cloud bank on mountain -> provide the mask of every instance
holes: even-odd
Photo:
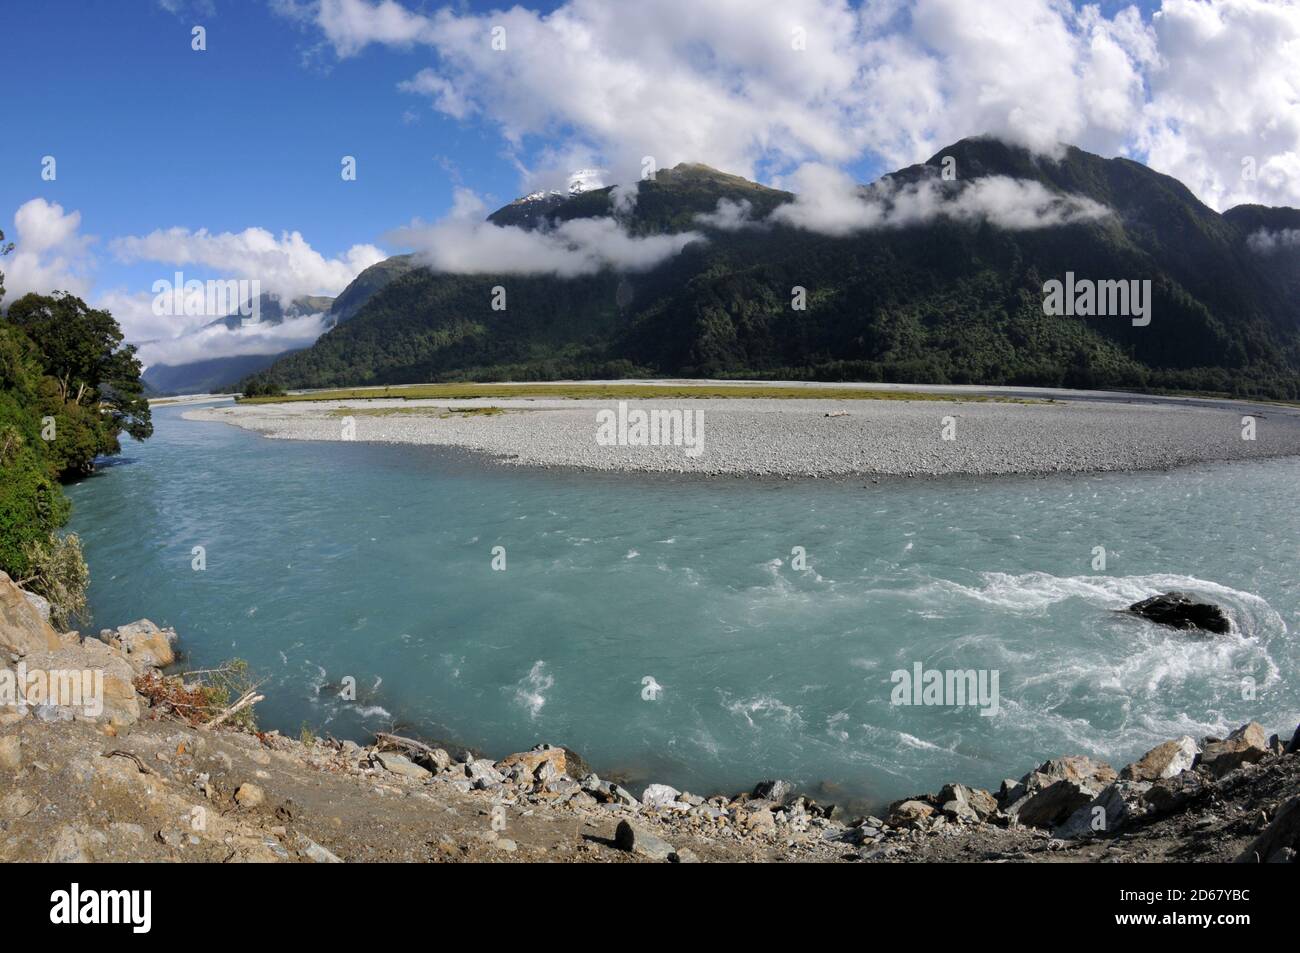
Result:
[[[431,225],[415,222],[386,236],[391,243],[411,248],[435,271],[465,274],[481,273],[530,275],[545,274],[567,277],[593,274],[605,268],[623,271],[645,271],[678,253],[690,242],[704,239],[698,232],[632,236],[613,218],[582,218],[563,222],[549,228],[528,230],[513,226],[500,226],[484,220],[486,206],[472,191],[462,189],[457,191],[453,209],[447,217]]]
[[[795,201],[779,207],[769,217],[774,221],[829,235],[842,236],[865,230],[923,225],[938,218],[977,223],[984,222],[1007,229],[1022,230],[1059,226],[1100,219],[1110,213],[1104,206],[1087,197],[1054,193],[1037,182],[990,175],[967,183],[942,181],[936,177],[902,185],[887,177],[868,187],[859,186],[848,175],[828,166],[807,163],[793,175]]]

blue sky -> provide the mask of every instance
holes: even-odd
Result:
[[[337,293],[370,260],[421,245],[422,232],[403,226],[482,214],[534,188],[563,187],[568,171],[587,166],[605,169],[605,182],[633,181],[644,155],[663,165],[699,160],[791,189],[864,180],[927,156],[962,136],[991,132],[1049,156],[1062,140],[1107,155],[1129,155],[1179,178],[1211,206],[1225,208],[1243,201],[1300,205],[1300,5],[1292,0],[1169,0],[1070,5],[1054,0],[660,0],[643,3],[567,0],[501,9],[491,4],[378,0],[45,0],[5,5],[0,50],[8,82],[0,147],[0,226],[20,248],[2,264],[9,293],[65,287],[115,311],[133,341],[181,340],[195,324],[152,320],[147,304],[151,283],[183,266],[186,277],[254,277],[293,292]],[[491,261],[497,235],[472,233],[476,262]],[[508,30],[509,50],[489,50],[489,31]],[[344,155],[358,159],[356,182],[339,177]],[[206,28],[206,51],[191,50],[191,27]],[[42,157],[57,159],[57,180],[41,180]],[[233,338],[202,346],[279,347]],[[443,249],[464,235],[434,234]],[[25,208],[26,236],[13,220]],[[805,53],[790,38],[803,31]]]
[[[320,56],[304,61],[316,39],[254,0],[218,4],[215,15],[170,13],[148,0],[46,0],[6,5],[0,56],[14,85],[5,100],[4,140],[0,148],[0,227],[12,236],[12,213],[20,204],[38,196],[82,212],[82,230],[97,236],[134,235],[174,225],[234,232],[256,224],[273,232],[298,229],[319,251],[332,256],[359,242],[377,242],[384,233],[414,217],[435,218],[449,207],[456,175],[478,192],[513,199],[520,175],[502,154],[500,136],[490,128],[449,118],[397,90],[397,84],[433,60],[428,51],[372,50],[350,59]],[[155,264],[122,265],[106,254],[99,270],[103,285],[145,285],[160,272]],[[192,52],[190,30],[196,21],[207,27],[207,51]],[[358,159],[357,181],[342,182],[339,161],[346,154]],[[57,159],[57,180],[41,181],[41,158],[49,154]]]

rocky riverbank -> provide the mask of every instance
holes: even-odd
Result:
[[[781,780],[764,781],[742,794],[702,796],[654,783],[635,793],[599,776],[571,749],[546,744],[496,760],[429,746],[417,740],[381,734],[372,744],[241,731],[230,722],[206,728],[183,716],[189,685],[160,671],[174,662],[175,633],[143,620],[89,637],[53,630],[39,606],[0,573],[0,861],[160,860],[209,862],[526,861],[604,862],[837,861],[1295,861],[1300,844],[1300,732],[1288,741],[1251,722],[1223,739],[1172,739],[1119,771],[1081,755],[1053,759],[989,792],[957,784],[898,802],[878,817],[846,818],[835,805],[814,803]],[[102,704],[54,705],[50,695],[11,695],[21,678],[57,672],[99,672]]]

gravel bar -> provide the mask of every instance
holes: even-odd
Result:
[[[689,456],[684,445],[634,446],[601,444],[597,439],[599,412],[619,412],[616,400],[494,399],[460,400],[354,400],[218,406],[186,411],[184,419],[225,422],[277,439],[355,441],[446,446],[482,452],[508,464],[620,471],[799,477],[870,475],[983,475],[1164,469],[1198,462],[1300,455],[1300,412],[1286,405],[1246,411],[1246,405],[1225,401],[1219,406],[1191,405],[1175,401],[1122,403],[1081,400],[1029,403],[926,400],[713,399],[627,401],[626,410],[674,410],[697,413],[702,424],[700,453]],[[1254,415],[1255,439],[1244,439],[1243,414]]]

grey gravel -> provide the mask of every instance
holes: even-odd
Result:
[[[458,447],[486,453],[507,464],[616,470],[797,477],[828,477],[858,475],[1035,474],[1170,468],[1202,461],[1253,459],[1300,454],[1300,417],[1292,407],[1269,407],[1256,421],[1256,440],[1242,439],[1244,404],[1147,400],[1133,403],[1073,399],[1053,402],[1023,403],[916,400],[719,399],[629,402],[631,407],[703,411],[703,452],[692,458],[680,447],[600,446],[596,440],[596,413],[617,403],[603,400],[531,399],[413,400],[378,399],[205,407],[184,412],[185,419],[226,422],[276,439],[343,440],[345,419],[335,411],[355,410],[355,441]],[[486,407],[503,408],[503,414],[464,416],[453,411]],[[941,440],[945,416],[955,420],[955,440]]]

